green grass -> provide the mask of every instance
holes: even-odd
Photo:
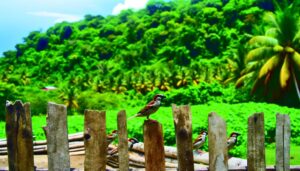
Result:
[[[290,151],[290,165],[300,165],[300,146],[297,146],[293,144],[291,144]],[[276,150],[273,148],[269,148],[268,146],[265,150],[266,156],[266,161],[267,165],[274,165],[276,161]]]
[[[251,103],[229,104],[220,104],[211,103],[203,105],[196,105],[192,106],[193,139],[195,138],[201,130],[208,130],[208,114],[211,112],[215,112],[225,120],[227,124],[227,136],[233,131],[237,131],[242,134],[238,141],[238,145],[228,153],[232,156],[246,158],[247,134],[247,120],[250,115],[257,112],[264,112],[265,127],[267,164],[271,165],[274,164],[275,158],[275,150],[274,145],[269,145],[274,143],[276,113],[290,114],[292,128],[291,149],[291,164],[300,164],[300,153],[299,140],[300,130],[299,126],[300,120],[300,111],[297,109],[289,108],[271,104],[261,103]],[[155,114],[150,117],[163,124],[164,137],[165,143],[167,145],[175,145],[175,135],[173,121],[172,111],[171,107],[161,107],[161,109]],[[134,137],[142,141],[143,141],[143,122],[146,118],[136,118],[128,121],[128,129],[129,137]],[[46,125],[46,116],[33,116],[32,118],[33,132],[37,140],[45,139],[42,127]],[[68,116],[68,129],[69,133],[73,133],[83,131],[84,116],[77,114],[79,115]],[[112,110],[106,111],[106,115],[107,123],[106,121],[107,132],[111,132],[112,130],[117,128],[117,114],[120,109],[116,110]],[[128,117],[133,115],[139,111],[141,107],[136,107],[134,108],[126,109],[127,115]],[[0,129],[4,131],[0,131],[0,138],[5,138],[5,126],[4,122],[0,122]],[[208,150],[207,142],[203,149]]]

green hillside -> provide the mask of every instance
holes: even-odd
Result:
[[[19,99],[31,102],[33,114],[45,113],[45,106],[48,101],[53,101],[66,104],[70,112],[82,112],[85,108],[108,109],[144,104],[156,92],[165,92],[169,97],[166,105],[173,103],[186,103],[199,104],[211,101],[231,103],[238,103],[252,100],[273,102],[291,106],[299,107],[299,94],[297,95],[299,81],[300,55],[298,30],[299,11],[297,1],[292,4],[285,1],[255,0],[238,1],[234,0],[175,0],[168,2],[157,0],[151,0],[145,8],[138,11],[126,10],[115,16],[96,16],[86,15],[83,21],[71,23],[65,22],[56,24],[44,32],[34,31],[24,38],[24,42],[16,45],[16,50],[6,51],[0,61],[0,104],[4,104],[6,99],[12,100]],[[273,17],[279,28],[269,32],[273,25],[265,19],[269,11],[269,20]],[[45,91],[41,89],[49,85],[57,87],[57,90]],[[0,114],[3,119],[3,109]],[[254,96],[250,96],[251,89]]]

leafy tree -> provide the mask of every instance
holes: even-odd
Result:
[[[283,100],[296,98],[296,104],[299,104],[300,98],[299,87],[300,79],[300,37],[298,5],[296,1],[290,5],[286,5],[284,9],[281,9],[278,5],[278,9],[275,13],[267,12],[264,17],[267,28],[264,35],[258,36],[253,36],[248,43],[254,48],[246,55],[246,67],[244,71],[244,75],[238,80],[238,83],[242,81],[249,76],[253,76],[256,80],[253,86],[252,93],[263,91],[266,98],[272,101],[283,103]]]

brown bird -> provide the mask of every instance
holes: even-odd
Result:
[[[234,146],[236,145],[238,136],[242,134],[236,132],[232,132],[230,135],[230,136],[227,140],[227,145],[229,151]]]
[[[205,131],[201,131],[198,137],[194,140],[193,145],[193,149],[197,150],[198,149],[202,146],[203,146],[206,140],[207,132]]]
[[[108,134],[106,138],[107,144],[108,147],[109,145],[110,144],[115,140],[118,135],[117,130],[113,130],[111,134]]]
[[[129,138],[128,141],[128,149],[131,150],[132,149],[134,144],[139,143],[139,141],[135,138]],[[109,152],[109,155],[112,156],[116,154],[117,152],[118,154],[118,147],[114,149]]]
[[[135,115],[128,118],[128,120],[129,120],[136,117],[147,117],[148,120],[149,118],[149,116],[154,113],[158,110],[161,104],[161,100],[167,97],[165,97],[165,96],[161,94],[156,94],[158,95],[155,95],[152,101],[151,101],[142,109]]]

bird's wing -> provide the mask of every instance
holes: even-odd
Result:
[[[202,141],[203,137],[204,136],[200,135],[194,140],[193,144],[198,143],[196,142]]]
[[[156,105],[155,101],[151,100],[153,101],[151,101],[142,109],[138,112],[139,115],[139,113],[143,114],[149,110],[151,108],[155,107]]]

